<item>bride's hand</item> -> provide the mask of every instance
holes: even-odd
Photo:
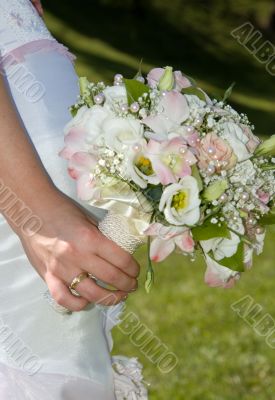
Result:
[[[50,293],[57,303],[73,311],[83,310],[89,302],[110,305],[118,303],[137,287],[137,277],[139,273],[139,266],[133,257],[102,235],[86,214],[68,198],[61,196],[57,201],[49,202],[42,212],[38,214],[43,222],[39,231],[30,236],[17,231],[28,258],[39,274],[47,283]],[[73,279],[84,270],[118,290],[113,291],[105,289],[96,284],[93,279],[87,278],[77,285],[77,291],[81,297],[73,296],[68,288]]]
[[[40,0],[31,0],[32,3],[36,9],[40,16],[43,16],[43,8]]]

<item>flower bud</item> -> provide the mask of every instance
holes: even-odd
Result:
[[[174,76],[173,69],[172,67],[167,66],[164,71],[159,81],[158,88],[159,90],[166,91],[172,90],[174,88],[175,80]]]
[[[275,134],[268,139],[260,144],[257,148],[255,152],[255,154],[257,157],[262,156],[275,156]]]
[[[213,183],[206,188],[203,193],[203,198],[207,201],[213,201],[219,198],[228,188],[228,181],[224,179],[222,180],[218,180]]]

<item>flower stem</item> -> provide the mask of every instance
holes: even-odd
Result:
[[[154,282],[154,270],[152,264],[152,262],[150,256],[151,241],[151,237],[149,236],[148,235],[147,244],[147,268],[145,285],[145,289],[147,293],[149,293]],[[155,216],[155,211],[153,211],[153,212],[150,219],[150,225],[153,221]]]
[[[150,236],[148,236],[147,243],[147,268],[145,285],[145,289],[147,293],[149,293],[154,282],[154,270],[152,264],[152,262],[150,256],[150,252],[151,240]]]

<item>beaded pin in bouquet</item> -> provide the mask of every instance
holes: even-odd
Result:
[[[207,265],[205,280],[210,286],[231,287],[245,269],[251,266],[254,251],[258,254],[262,251],[266,225],[275,223],[275,135],[263,143],[252,133],[253,128],[244,114],[237,113],[226,101],[231,90],[227,91],[223,101],[212,100],[198,87],[180,72],[168,67],[152,69],[146,80],[139,74],[133,79],[126,79],[116,74],[113,86],[107,86],[103,83],[89,83],[86,78],[80,78],[80,99],[71,109],[73,118],[65,129],[65,146],[59,155],[68,160],[68,170],[71,177],[76,180],[78,197],[92,205],[106,209],[108,213],[99,224],[99,229],[109,238],[131,253],[142,243],[148,242],[148,267],[145,288],[149,291],[153,281],[152,261],[160,262],[176,249],[184,255],[194,258],[197,251],[203,252]]]

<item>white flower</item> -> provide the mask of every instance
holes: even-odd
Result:
[[[200,205],[201,201],[199,198],[199,190],[197,180],[191,176],[186,176],[181,179],[178,183],[172,184],[166,187],[161,197],[159,206],[159,210],[164,212],[167,221],[172,224],[177,225],[186,225],[190,226],[195,224],[199,221],[200,215]]]
[[[64,131],[65,135],[75,128],[78,130],[82,130],[86,132],[85,139],[86,142],[89,143],[96,141],[102,133],[102,123],[111,115],[109,111],[103,107],[96,105],[90,108],[85,106],[81,107],[78,111],[76,115],[65,127]]]
[[[128,103],[127,98],[127,94],[126,89],[124,85],[120,85],[118,86],[109,86],[104,89],[103,93],[105,97],[105,101],[104,106],[108,109],[112,110],[116,109],[118,105],[126,104]]]
[[[146,188],[148,183],[155,184],[159,184],[159,179],[156,173],[153,169],[152,164],[150,158],[150,153],[147,148],[147,143],[145,139],[141,139],[139,143],[140,148],[138,151],[134,149],[134,147],[128,149],[125,159],[124,165],[125,175],[129,178],[127,179],[133,180],[136,184],[142,188]]]
[[[102,128],[105,144],[115,151],[126,153],[129,147],[140,142],[143,136],[143,125],[137,120],[130,117],[125,118],[117,117],[110,117],[104,121]]]
[[[246,160],[250,157],[251,154],[249,152],[246,146],[249,141],[249,138],[244,133],[240,127],[240,126],[235,123],[231,122],[226,122],[222,124],[221,129],[222,127],[221,138],[226,139],[233,149],[235,154],[237,157],[239,162]]]
[[[240,240],[239,236],[232,232],[231,233],[231,237],[230,239],[224,238],[215,238],[207,240],[200,241],[200,243],[205,253],[209,253],[212,250],[215,260],[219,261],[226,257],[230,257],[234,255],[237,251]]]
[[[214,260],[206,254],[205,253],[205,258],[207,266],[207,269],[205,275],[205,282],[211,287],[218,287],[229,288],[233,287],[235,283],[240,277],[240,273],[232,270],[219,264]]]
[[[78,109],[77,113],[76,114],[67,124],[64,129],[65,136],[68,132],[69,132],[71,128],[79,126],[84,121],[87,119],[87,114],[88,116],[87,110],[89,110],[89,108],[85,105]]]
[[[237,183],[241,184],[245,186],[247,184],[253,184],[255,180],[256,172],[256,171],[253,164],[249,159],[244,162],[236,165],[233,175],[229,178],[232,183]]]
[[[195,95],[189,95],[185,94],[185,98],[187,99],[188,104],[190,108],[190,109],[195,110],[197,109],[200,110],[204,109],[206,105],[206,103],[197,96]]]
[[[264,232],[260,234],[256,234],[256,238],[255,249],[257,255],[259,255],[263,252],[264,244],[264,243],[266,232]]]

